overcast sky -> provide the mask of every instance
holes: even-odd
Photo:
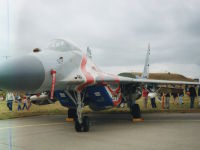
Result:
[[[142,71],[148,43],[151,42],[150,72],[172,72],[181,73],[187,76],[194,77],[200,77],[200,0],[167,0],[163,1],[153,0],[36,0],[32,1],[24,0],[9,0],[9,8],[6,0],[0,0],[0,48],[1,56],[9,55],[10,56],[22,54],[29,52],[36,47],[45,48],[47,44],[51,39],[60,38],[69,39],[85,50],[87,46],[91,47],[95,63],[106,70],[117,72],[124,71]],[[9,38],[9,47],[8,45]]]

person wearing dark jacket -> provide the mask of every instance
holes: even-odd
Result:
[[[177,99],[178,95],[176,91],[175,91],[170,94],[173,96],[173,101],[174,99],[173,103],[176,104],[177,104]]]
[[[196,91],[194,86],[192,86],[189,88],[190,98],[191,102],[190,103],[190,108],[194,108],[194,103],[196,95],[197,97]]]
[[[198,88],[198,105],[200,108],[200,85]]]

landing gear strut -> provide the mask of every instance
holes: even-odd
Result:
[[[131,107],[130,105],[130,110],[132,117],[132,121],[135,122],[143,122],[144,120],[141,116],[140,108],[138,104],[132,103]]]
[[[138,104],[131,104],[130,109],[131,114],[133,118],[137,118],[135,119],[141,118],[141,113],[140,108]]]
[[[77,116],[75,120],[75,130],[78,132],[82,132],[80,131],[88,132],[89,130],[89,126],[90,128],[89,124],[89,120],[88,116],[84,116],[83,118],[82,112],[83,106],[84,108],[83,99],[81,97],[81,93],[79,92],[77,92],[77,108],[76,113],[77,111]]]

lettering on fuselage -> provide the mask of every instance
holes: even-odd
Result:
[[[101,97],[101,93],[99,92],[95,92],[94,95],[99,97],[100,95]]]
[[[65,93],[59,93],[60,97],[65,98],[65,96],[66,98]]]
[[[82,79],[82,76],[81,75],[77,75],[73,78],[76,79]]]

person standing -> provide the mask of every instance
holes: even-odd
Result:
[[[164,109],[165,109],[165,93],[163,91],[161,99],[161,108]]]
[[[152,108],[156,108],[157,107],[156,104],[155,100],[156,96],[155,90],[153,89],[152,88],[151,93],[148,93],[149,98],[150,97]]]
[[[147,108],[148,96],[148,92],[149,94],[148,90],[143,87],[142,93],[143,97],[143,102],[145,110]]]
[[[190,108],[194,108],[194,103],[196,95],[197,97],[196,91],[194,86],[191,86],[189,89],[190,101],[191,99],[190,104]]]
[[[27,99],[27,110],[29,110],[32,104],[31,103],[30,96],[28,96]]]
[[[22,110],[21,109],[21,99],[20,95],[17,95],[16,98],[16,100],[18,104],[18,111]]]
[[[175,88],[171,94],[173,97],[174,102],[172,103],[177,104],[177,100],[178,94]]]
[[[152,95],[150,99],[151,99],[151,102],[152,108],[157,108],[155,100],[155,96]]]
[[[9,92],[7,92],[6,96],[7,106],[11,112],[12,110],[13,101],[15,100],[14,94],[13,96],[13,93]]]
[[[183,89],[180,89],[179,94],[179,106],[182,106],[183,102],[183,99],[184,93]]]
[[[23,105],[24,103],[22,110],[24,110],[24,108],[28,109],[27,104],[27,100],[25,95],[23,98]]]
[[[168,90],[165,94],[165,109],[169,109],[170,105],[170,94]]]
[[[200,107],[200,85],[198,88],[198,107]]]

